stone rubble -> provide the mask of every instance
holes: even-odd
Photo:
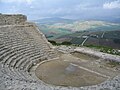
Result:
[[[36,77],[34,72],[35,71],[31,72],[32,67],[33,69],[35,65],[42,61],[47,60],[53,59],[57,57],[57,54],[53,51],[55,50],[51,50],[51,46],[47,41],[43,34],[40,32],[38,28],[35,24],[26,22],[26,16],[22,15],[6,15],[0,14],[0,90],[120,90],[120,76],[117,76],[110,80],[108,80],[98,85],[89,86],[83,87],[66,87],[49,85],[43,82]],[[69,47],[67,47],[69,48],[63,51],[73,51],[73,49]],[[21,25],[21,23],[25,23]]]

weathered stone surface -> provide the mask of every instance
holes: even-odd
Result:
[[[51,44],[47,42],[47,41],[44,35],[40,32],[38,27],[34,24],[30,23],[25,23],[27,19],[28,18],[24,15],[6,15],[0,14],[0,90],[120,90],[120,76],[117,76],[110,80],[108,80],[98,85],[89,86],[83,87],[66,87],[49,85],[40,80],[36,77],[34,72],[36,67],[34,66],[38,63],[45,60],[50,60],[57,57],[57,54],[53,51],[55,50],[51,50]],[[72,51],[74,50],[69,47],[68,46],[68,50],[65,49],[64,51]]]
[[[0,25],[10,25],[19,24],[23,23],[27,21],[27,17],[26,16],[21,14],[11,15],[4,14],[0,14]]]

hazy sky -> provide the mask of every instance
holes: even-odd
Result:
[[[45,17],[58,17],[73,18],[81,18],[79,19],[86,18],[92,18],[90,19],[99,18],[104,18],[108,17],[115,18],[120,18],[120,0],[0,0],[0,12],[3,13],[21,13],[27,15],[29,19],[37,19]]]

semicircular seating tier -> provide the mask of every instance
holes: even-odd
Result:
[[[25,21],[27,20],[26,16],[22,15],[6,15],[0,14],[0,90],[106,90],[103,88],[107,88],[107,86],[111,85],[111,87],[111,88],[115,88],[118,84],[116,83],[120,83],[120,77],[116,77],[111,81],[107,81],[104,83],[99,85],[83,87],[77,88],[73,87],[69,87],[55,86],[46,84],[38,79],[35,75],[34,67],[40,62],[46,60],[50,60],[56,58],[57,56],[56,52],[51,48],[51,44],[47,42],[47,41],[44,35],[40,32],[38,27],[33,23],[29,23]],[[110,84],[114,84],[115,87],[112,87],[113,85]],[[108,89],[111,90],[115,90],[117,89]]]

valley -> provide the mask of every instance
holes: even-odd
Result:
[[[36,21],[36,22],[41,29],[41,30],[45,35],[48,40],[51,40],[57,42],[55,43],[69,42],[73,44],[73,45],[90,46],[100,46],[107,47],[115,49],[120,49],[120,24],[118,23],[113,23],[102,21],[96,21],[92,20],[86,21],[72,20],[60,18],[52,19],[49,18],[47,21],[45,18],[46,22],[45,22],[41,20]]]

